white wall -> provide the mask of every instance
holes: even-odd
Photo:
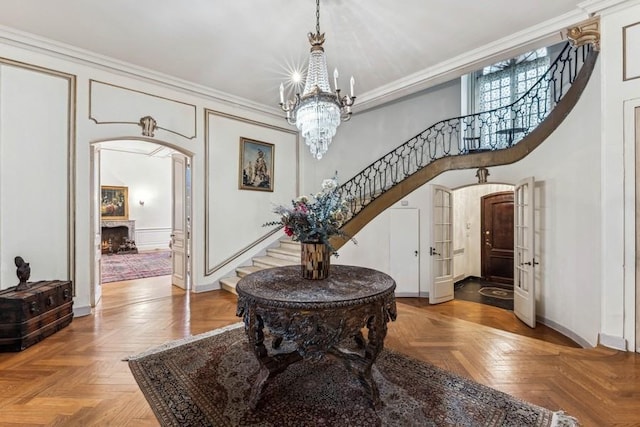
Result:
[[[257,123],[241,118],[207,112],[206,119],[208,124],[206,157],[208,165],[205,190],[207,199],[205,237],[208,250],[205,255],[205,270],[215,280],[230,274],[235,275],[234,269],[238,262],[246,262],[249,256],[243,256],[241,260],[229,262],[229,258],[238,252],[250,250],[252,244],[260,239],[274,227],[262,227],[267,222],[279,219],[272,211],[274,206],[281,204],[288,204],[298,195],[299,179],[298,163],[299,147],[297,134],[291,130]],[[240,141],[241,137],[273,145],[274,168],[271,172],[273,191],[240,189]],[[279,232],[277,237],[283,236]]]
[[[172,196],[171,157],[155,157],[139,154],[110,150],[108,142],[102,144],[101,155],[101,185],[112,186],[124,186],[128,187],[129,219],[135,220],[136,244],[139,250],[169,249],[168,244],[171,232]],[[139,204],[140,200],[144,200],[144,205]]]
[[[131,138],[165,144],[192,158],[192,250],[190,258],[193,290],[197,292],[220,287],[217,281],[206,269],[206,252],[210,249],[205,234],[206,217],[221,205],[232,205],[239,209],[262,210],[261,218],[272,218],[271,206],[260,204],[248,206],[233,197],[216,199],[205,205],[206,170],[210,169],[214,179],[217,168],[210,168],[212,159],[205,155],[206,151],[226,142],[213,133],[205,145],[206,109],[241,118],[251,124],[249,128],[261,129],[267,126],[289,132],[289,128],[279,116],[252,106],[243,107],[236,103],[230,103],[216,93],[155,73],[153,80],[140,77],[145,72],[118,64],[119,71],[85,62],[81,52],[68,51],[61,46],[55,55],[50,55],[52,45],[40,46],[40,41],[13,34],[4,34],[12,41],[0,43],[0,57],[14,61],[19,69],[37,68],[42,73],[67,74],[75,78],[75,84],[68,84],[62,89],[54,83],[40,85],[37,78],[12,78],[0,92],[1,150],[23,150],[36,171],[23,187],[25,191],[18,194],[20,170],[20,162],[4,163],[4,153],[0,158],[1,212],[0,247],[4,277],[0,286],[13,285],[13,256],[18,250],[32,265],[32,278],[71,278],[75,280],[74,315],[90,315],[93,302],[91,266],[93,262],[94,237],[92,231],[91,145],[108,140]],[[160,120],[154,136],[142,136],[139,119],[147,114]],[[56,242],[51,250],[41,246],[29,253],[21,248],[35,248],[34,242],[42,243],[42,236],[53,236]],[[228,165],[237,165],[237,155],[222,152]],[[20,234],[25,243],[19,247],[9,237],[13,233]],[[284,165],[298,173],[297,158]],[[47,211],[41,208],[43,201],[49,201],[52,207]],[[33,229],[19,233],[20,224]],[[67,161],[75,162],[75,166],[67,170]],[[22,206],[28,208],[29,214],[22,211]],[[26,200],[26,192],[34,201]],[[31,209],[34,203],[39,209]]]
[[[640,78],[623,81],[623,27],[640,22],[640,4],[633,7],[603,14],[601,21],[602,33],[601,66],[603,79],[602,86],[601,180],[601,211],[602,219],[600,232],[603,237],[602,244],[599,248],[599,255],[604,262],[600,278],[602,285],[600,291],[602,320],[600,341],[605,345],[622,349],[626,348],[633,349],[638,339],[635,335],[636,301],[638,297],[635,293],[635,266],[636,262],[635,241],[637,231],[635,227],[635,197],[636,175],[634,163],[635,148],[632,113],[633,108],[640,105]],[[640,46],[627,46],[637,59]]]
[[[69,79],[50,73],[41,72],[7,64],[0,60],[0,137],[0,207],[0,289],[5,289],[18,284],[14,259],[18,255],[31,264],[31,276],[29,281],[48,280],[66,280],[70,278],[73,259],[73,251],[69,243],[71,227],[70,195],[68,188],[69,163],[73,161],[71,154],[72,146],[69,133],[69,108],[72,95],[73,83]]]

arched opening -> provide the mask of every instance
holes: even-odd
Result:
[[[92,142],[91,159],[91,231],[93,238],[91,276],[91,303],[94,307],[102,297],[102,284],[149,278],[160,283],[165,293],[170,294],[175,287],[189,291],[191,286],[191,242],[190,238],[191,218],[191,167],[192,153],[172,144],[149,138],[134,138],[122,137]]]
[[[453,222],[454,298],[491,305],[513,311],[513,196],[514,188],[513,184],[481,183],[457,188],[453,190],[454,210]]]

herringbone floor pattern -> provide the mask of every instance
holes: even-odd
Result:
[[[105,285],[103,300],[93,315],[74,319],[71,325],[23,352],[0,354],[0,426],[157,426],[157,421],[130,373],[124,358],[170,340],[207,331],[236,322],[235,311],[236,296],[226,292],[216,291],[199,294],[187,294],[169,285],[167,276]],[[509,311],[464,301],[455,301],[434,307],[415,299],[398,299],[398,321],[391,324],[385,345],[419,359],[427,361],[528,401],[555,410],[561,409],[579,418],[584,426],[640,425],[640,355],[601,348],[581,349],[559,344],[572,342],[542,326],[532,331],[520,325]]]

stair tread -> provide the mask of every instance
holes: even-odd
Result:
[[[232,293],[237,295],[237,293],[235,289],[238,281],[240,280],[240,277],[236,276],[231,276],[220,279],[220,283],[221,289]]]
[[[251,266],[243,266],[236,268],[236,271],[241,278],[245,275],[265,269],[262,267],[253,265]]]
[[[237,275],[225,277],[219,280],[221,288],[226,291],[237,294],[235,289],[237,284],[241,278],[249,274],[268,268],[282,266],[295,265],[300,262],[300,243],[292,240],[288,237],[284,237],[279,240],[281,246],[272,248],[268,248],[266,256],[252,257],[253,265],[237,267],[235,271]]]
[[[300,251],[299,247],[297,250],[294,248],[283,247],[279,247],[277,248],[273,248],[267,249],[267,253],[276,253],[293,256],[299,256],[300,252]]]
[[[268,256],[262,256],[258,257],[254,257],[253,259],[255,263],[256,260],[257,262],[269,265],[280,266],[295,265],[294,261],[277,258]]]
[[[230,285],[234,285],[235,286],[240,279],[240,277],[236,276],[230,276],[220,279],[220,282],[223,282]]]

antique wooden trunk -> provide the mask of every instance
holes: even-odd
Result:
[[[71,281],[59,281],[43,281],[31,283],[29,289],[20,291],[11,288],[0,292],[0,351],[21,351],[70,324],[73,317],[73,293]]]

